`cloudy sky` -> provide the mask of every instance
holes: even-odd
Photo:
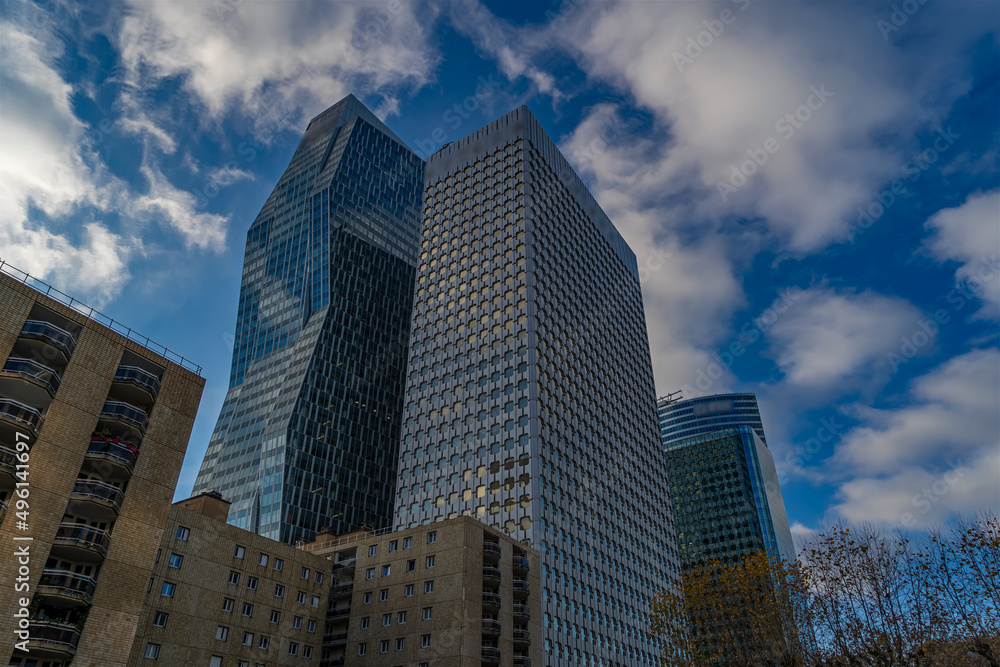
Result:
[[[0,256],[205,366],[206,389],[177,494],[188,494],[227,387],[245,231],[285,166],[308,119],[353,91],[414,149],[426,155],[522,104],[529,104],[638,254],[658,391],[695,395],[735,390],[757,392],[795,532],[801,535],[836,518],[923,527],[983,507],[1000,508],[1000,168],[1000,11],[994,1],[809,2],[742,0],[719,2],[513,2],[373,0],[365,3],[250,1],[69,3],[4,0],[0,33]]]

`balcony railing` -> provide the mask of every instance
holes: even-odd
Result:
[[[333,621],[349,617],[351,612],[350,607],[341,608],[329,609],[326,617],[328,621]]]
[[[530,619],[531,615],[530,610],[530,606],[526,604],[520,603],[515,603],[513,606],[513,616],[519,618]]]
[[[484,606],[501,607],[501,598],[499,594],[495,593],[487,592],[482,593],[483,604]]]
[[[513,632],[513,640],[515,643],[522,644],[530,643],[531,639],[531,635],[529,631],[525,629],[515,628]]]
[[[527,596],[530,592],[530,587],[528,582],[524,580],[520,579],[514,579],[512,588],[515,595],[523,596]]]
[[[140,433],[144,434],[149,419],[146,412],[130,404],[119,401],[109,401],[105,402],[101,412],[101,418],[111,419],[123,422],[138,429]]]
[[[19,463],[17,452],[6,447],[0,447],[0,474],[4,474],[9,476],[13,479],[16,479],[17,464]]]
[[[498,636],[501,632],[501,625],[500,620],[483,618],[482,621],[482,634],[493,636]]]
[[[38,653],[57,653],[71,655],[75,654],[79,640],[80,634],[75,625],[48,621],[33,620],[29,622],[29,648],[38,649]]]
[[[323,646],[332,645],[337,645],[346,643],[348,632],[346,631],[327,633],[323,635]]]
[[[501,580],[502,576],[501,572],[498,568],[489,566],[483,566],[483,578],[488,580],[499,581]]]
[[[71,499],[92,501],[112,509],[117,513],[120,511],[124,495],[120,489],[112,485],[97,480],[83,479],[78,479],[71,492]]]
[[[69,523],[62,523],[57,530],[55,541],[56,545],[80,547],[98,553],[101,557],[106,557],[110,544],[110,535],[106,531],[85,524]]]
[[[525,656],[513,656],[513,667],[531,667],[531,661],[529,657]]]
[[[8,510],[7,504],[2,500],[0,500],[0,526],[2,526]]]
[[[36,409],[13,400],[12,399],[0,398],[0,419],[19,427],[26,428],[37,438],[43,423],[43,418],[40,412]]]
[[[139,367],[124,365],[120,365],[116,371],[114,378],[114,382],[126,383],[131,384],[146,391],[154,401],[158,394],[160,387],[160,381],[157,376]]]
[[[54,396],[61,382],[61,378],[57,371],[34,360],[17,357],[10,357],[3,366],[2,370],[4,374],[20,376],[43,387],[50,397]]]
[[[51,595],[68,600],[90,604],[97,584],[94,579],[88,576],[68,571],[45,568],[40,578],[37,589],[38,593],[45,595]]]
[[[353,582],[348,582],[334,585],[330,589],[330,596],[341,596],[352,593],[354,586]]]
[[[354,568],[356,564],[356,558],[350,558],[333,563],[332,570],[335,572]]]
[[[483,548],[484,556],[491,560],[495,561],[501,557],[501,548],[499,544],[494,542],[483,542]]]
[[[53,324],[40,320],[27,320],[21,329],[20,337],[42,341],[63,352],[67,361],[75,349],[76,339],[71,333]]]
[[[110,440],[96,440],[92,439],[87,452],[88,458],[96,458],[106,460],[126,468],[131,475],[138,455],[138,449],[124,444],[114,442]]]
[[[498,664],[501,660],[501,653],[499,648],[495,647],[483,646],[481,649],[481,661],[485,664]]]
[[[512,564],[514,569],[519,571],[526,572],[530,569],[530,563],[528,558],[522,555],[515,555],[512,560]]]

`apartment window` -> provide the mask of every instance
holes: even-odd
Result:
[[[228,637],[229,628],[224,626],[218,626],[215,638],[220,641],[226,641]]]
[[[248,577],[247,582],[247,588],[251,590],[256,591],[258,587],[258,578],[254,577]]]
[[[376,555],[377,553],[377,545],[370,545],[368,549],[368,556],[371,557]]]
[[[318,584],[322,584],[323,583],[324,575],[322,572],[316,572],[314,578],[314,582]]]
[[[158,549],[155,557],[154,564],[158,564],[161,555],[162,549]]]
[[[270,614],[270,623],[274,624],[278,624],[280,621],[280,612],[276,610],[272,610]]]
[[[370,580],[375,578],[375,568],[367,568],[366,571],[366,577],[365,575],[366,580]]]
[[[245,661],[241,660],[242,661],[238,661],[238,667],[249,667],[249,661]]]
[[[414,585],[410,584],[405,586],[404,593],[404,597],[412,597],[414,594]]]
[[[298,644],[294,642],[290,642],[288,648],[288,654],[294,656],[298,655]]]
[[[293,623],[292,625],[293,629],[301,629],[303,620],[302,617],[295,616],[297,617],[293,617]]]
[[[303,649],[303,658],[305,659],[309,659],[312,657],[313,653],[313,648],[310,646],[305,646]]]
[[[149,593],[152,589],[154,581],[154,577],[151,577],[148,584],[147,589],[147,593]]]
[[[210,659],[209,667],[222,667],[222,662],[223,658],[220,656],[212,656]]]
[[[427,544],[431,544],[436,542],[436,538],[437,536],[436,531],[432,531],[427,534],[427,538],[426,542]]]
[[[145,648],[144,657],[147,659],[158,659],[160,648],[160,644],[148,643]]]
[[[173,597],[176,587],[174,583],[164,582],[161,591],[161,596],[168,597]]]
[[[241,576],[239,572],[234,571],[230,571],[228,579],[228,583],[232,585],[238,585],[240,581]]]
[[[432,620],[432,607],[426,607],[422,609],[422,620]]]
[[[372,601],[372,594],[371,592],[367,592],[363,594],[363,604],[370,604]]]
[[[416,559],[412,559],[407,561],[406,566],[406,572],[410,572],[415,570],[416,564]]]
[[[259,639],[258,646],[259,649],[267,650],[269,647],[270,640],[268,636],[261,635]]]
[[[298,591],[296,601],[297,599],[297,603],[305,605],[307,598],[307,594],[303,591]]]
[[[383,589],[379,591],[379,597],[380,601],[387,601],[389,596],[389,592],[388,589]]]
[[[283,569],[283,559],[277,558],[275,558],[273,564],[273,569],[276,571],[282,571]]]
[[[274,596],[278,598],[284,598],[285,588],[283,585],[277,584],[276,583],[274,592]]]
[[[395,650],[398,652],[405,650],[405,638],[397,638],[395,641]]]
[[[234,551],[234,558],[239,559],[243,559],[245,554],[245,547],[236,545]]]
[[[365,617],[361,619],[360,624],[360,629],[365,630],[365,629],[369,629],[370,625],[370,617]]]
[[[398,547],[398,540],[391,540],[389,543],[389,552],[393,552],[397,551]]]
[[[230,613],[234,610],[234,600],[229,598],[224,598],[222,606],[222,610],[225,612]]]
[[[245,646],[252,646],[254,637],[253,633],[245,632],[244,635],[242,645]]]
[[[260,552],[258,562],[259,566],[265,567],[268,565],[269,557],[267,554],[261,553]]]
[[[382,615],[382,623],[383,627],[389,626],[391,625],[392,615],[391,613],[387,613]]]
[[[320,599],[319,597],[315,595],[311,597],[310,602],[310,606],[314,608],[319,608]]]
[[[176,538],[181,541],[188,541],[190,533],[190,529],[182,526],[179,526],[177,531]]]
[[[433,593],[434,583],[433,581],[427,581],[425,582],[424,583],[424,594]]]
[[[405,537],[403,543],[403,549],[407,549],[412,547],[412,537]]]
[[[167,621],[168,617],[167,613],[160,612],[156,612],[154,617],[153,624],[154,627],[165,628]]]
[[[302,567],[300,573],[300,578],[303,579],[308,579],[310,574],[310,569],[306,567]]]
[[[178,569],[180,568],[183,560],[183,556],[173,553],[172,553],[168,561],[168,567]]]
[[[431,568],[435,567],[435,557],[436,556],[432,555],[431,556],[427,556],[425,560],[425,567],[427,568]]]
[[[407,611],[399,611],[397,615],[397,624],[405,624],[407,617]]]
[[[246,617],[252,617],[253,605],[249,603],[243,603],[242,608],[242,615]]]
[[[317,626],[317,622],[313,620],[309,620],[307,624],[307,632],[311,633],[315,633]]]
[[[390,640],[380,640],[380,653],[388,653],[390,646]]]
[[[358,650],[357,654],[360,656],[365,656],[367,652],[367,643],[359,643],[358,646]]]
[[[431,635],[427,634],[421,636],[421,648],[429,648],[431,645]]]
[[[391,566],[389,565],[385,565],[383,566],[382,567],[382,571],[381,576],[384,577],[389,576],[391,572]]]

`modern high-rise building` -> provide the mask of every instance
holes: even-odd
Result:
[[[735,561],[747,553],[764,550],[786,559],[794,560],[795,551],[773,458],[766,444],[756,397],[753,393],[737,393],[682,400],[660,399],[658,407],[663,445],[674,508],[678,544],[683,567],[691,567],[708,560]]]
[[[467,514],[540,551],[541,594],[545,665],[655,665],[660,648],[648,636],[648,605],[656,591],[675,584],[679,570],[666,474],[657,427],[653,378],[636,257],[526,106],[520,108],[433,155],[426,164],[423,232],[410,351],[396,511],[396,530]]]
[[[348,96],[311,121],[290,163],[248,231],[229,389],[193,491],[217,490],[231,502],[229,523],[287,543],[312,537],[325,525],[344,533],[366,523],[381,527],[391,523],[408,341],[417,258],[424,163],[353,96]]]
[[[62,293],[0,262],[0,491],[0,542],[4,558],[0,558],[0,664],[21,667],[125,667],[170,502],[177,481],[204,384],[198,367]]]

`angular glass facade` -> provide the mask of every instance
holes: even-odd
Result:
[[[420,227],[423,163],[352,95],[312,119],[286,170],[248,231],[229,389],[193,491],[218,490],[231,504],[229,522],[276,540],[312,539],[319,528],[331,525],[338,533],[356,529],[363,521],[380,527],[391,523],[407,351]]]
[[[423,234],[410,350],[395,525],[403,528],[460,515],[472,515],[541,551],[541,590],[528,593],[542,597],[545,665],[658,664],[659,647],[647,637],[648,605],[656,591],[676,583],[679,569],[665,469],[657,428],[653,378],[635,255],[526,107],[522,107],[433,155],[427,163]]]
[[[764,441],[762,425],[755,394],[748,393],[710,396],[681,401],[660,400],[658,407],[663,444],[674,505],[678,545],[683,566],[687,568],[712,559],[733,562],[751,551],[766,550],[787,559],[795,559],[795,552],[773,458]]]

